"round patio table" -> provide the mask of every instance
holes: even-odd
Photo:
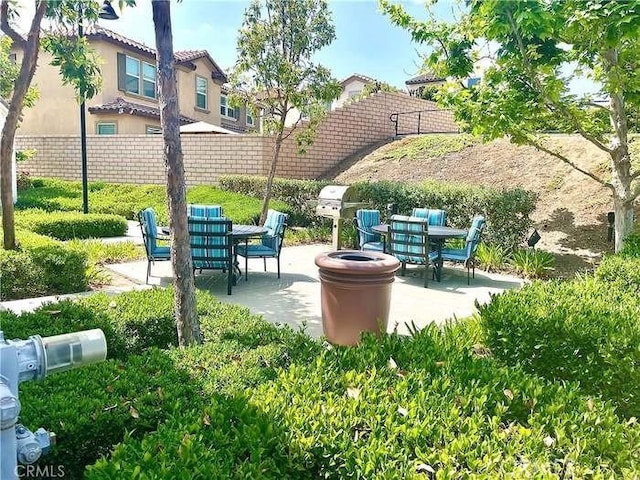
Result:
[[[237,244],[244,240],[246,242],[250,238],[258,237],[268,232],[266,228],[261,226],[238,224],[232,224],[232,230],[231,235],[233,239],[234,247],[233,251],[234,259],[233,263],[234,273],[234,284],[242,275],[242,274],[237,257]],[[162,227],[161,232],[166,235],[170,234],[169,227]]]
[[[428,225],[428,232],[429,240],[435,242],[437,246],[437,253],[438,255],[435,264],[436,269],[435,270],[436,278],[438,282],[441,280],[442,268],[443,263],[442,254],[442,246],[447,239],[460,238],[466,238],[467,234],[467,230],[443,226],[435,226]],[[381,224],[370,227],[372,231],[380,234],[386,237],[388,236],[389,224]]]
[[[248,239],[262,236],[262,235],[268,231],[266,227],[254,225],[233,224],[231,233],[233,238],[234,246],[234,278],[241,278],[242,274],[237,257],[237,245],[242,241],[248,242]]]

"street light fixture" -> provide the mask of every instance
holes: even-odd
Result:
[[[80,107],[80,123],[81,145],[82,188],[82,193],[83,213],[87,215],[89,207],[88,198],[87,156],[86,135],[86,116],[85,101],[83,97]],[[98,15],[99,19],[112,20],[117,20],[119,17],[111,5],[110,0],[104,0],[103,5]],[[82,3],[78,3],[78,35],[80,39],[84,36],[83,27],[83,18]]]

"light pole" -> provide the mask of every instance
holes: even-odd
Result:
[[[88,198],[87,156],[86,135],[86,116],[85,101],[83,97],[80,107],[80,123],[81,145],[81,158],[82,180],[82,199],[83,213],[87,215],[89,207]],[[105,0],[101,9],[98,15],[99,18],[107,20],[117,20],[119,17],[111,5],[109,0]],[[81,38],[84,36],[83,27],[83,17],[82,2],[78,2],[78,37]]]

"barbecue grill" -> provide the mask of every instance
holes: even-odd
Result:
[[[333,219],[332,238],[332,246],[334,250],[341,250],[341,232],[344,218],[352,218],[356,209],[368,205],[365,203],[356,201],[356,190],[349,186],[340,186],[330,185],[323,188],[320,192],[316,209],[317,215]]]

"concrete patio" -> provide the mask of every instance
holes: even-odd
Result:
[[[288,325],[295,329],[306,325],[306,332],[315,337],[322,336],[320,296],[320,284],[314,259],[317,254],[331,249],[330,244],[284,247],[281,256],[281,278],[277,279],[275,259],[267,259],[267,272],[263,271],[262,260],[250,260],[248,282],[242,277],[234,287],[232,296],[226,295],[226,275],[218,271],[212,272],[206,271],[196,275],[196,287],[208,290],[222,301],[246,306],[254,313],[262,314],[267,321]],[[468,316],[475,312],[475,302],[485,303],[490,300],[490,295],[521,286],[524,281],[515,277],[476,271],[476,277],[467,285],[466,270],[452,265],[445,265],[442,282],[430,281],[428,288],[424,288],[420,270],[407,266],[407,277],[397,276],[393,287],[388,331],[398,328],[399,333],[408,333],[407,324],[414,323],[419,329],[432,322],[440,324],[453,317],[460,318]],[[147,264],[146,260],[108,266],[114,272],[144,286]],[[167,261],[152,265],[150,284],[160,286],[170,285],[172,281],[171,264]],[[244,270],[244,259],[239,259]]]

